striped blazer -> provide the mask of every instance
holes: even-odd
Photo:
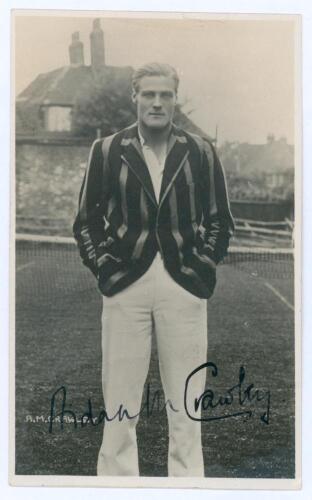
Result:
[[[96,276],[101,294],[112,296],[134,282],[146,272],[159,250],[167,271],[175,281],[195,296],[208,299],[212,294],[216,283],[216,265],[226,254],[230,238],[233,233],[234,225],[230,210],[223,169],[212,144],[173,125],[169,140],[168,149],[163,175],[159,202],[157,202],[148,168],[145,162],[138,135],[138,126],[135,124],[107,138],[97,140],[93,143],[79,197],[79,208],[73,228],[83,262]]]

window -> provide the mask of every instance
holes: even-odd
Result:
[[[45,125],[45,129],[52,132],[57,131],[71,131],[71,107],[59,106],[48,106],[45,110],[45,119],[44,121]]]

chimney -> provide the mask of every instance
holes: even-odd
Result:
[[[93,22],[93,29],[90,34],[91,56],[91,65],[93,70],[96,71],[105,65],[104,42],[104,36],[103,31],[100,24],[100,19],[96,18]]]
[[[69,47],[69,52],[70,64],[74,66],[84,65],[84,61],[83,44],[79,39],[79,32],[74,32],[72,35],[72,41]]]
[[[274,134],[270,133],[267,136],[267,144],[271,144],[275,141],[275,137]]]

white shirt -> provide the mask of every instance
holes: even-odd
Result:
[[[157,201],[159,201],[162,180],[165,163],[166,158],[167,154],[167,143],[164,143],[160,153],[159,158],[157,156],[150,146],[147,145],[145,140],[139,130],[139,135],[140,141],[142,148],[143,154],[150,174],[156,197]]]

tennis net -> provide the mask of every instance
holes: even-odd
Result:
[[[51,298],[56,295],[89,290],[94,290],[96,286],[95,279],[88,269],[82,265],[77,246],[73,238],[69,237],[47,236],[24,234],[16,234],[16,287],[19,292],[37,296],[48,291]],[[271,248],[237,246],[229,248],[228,255],[218,267],[231,266],[235,272],[245,273],[250,276],[261,278],[270,278],[282,280],[293,280],[294,272],[294,259],[293,250],[288,248]]]

